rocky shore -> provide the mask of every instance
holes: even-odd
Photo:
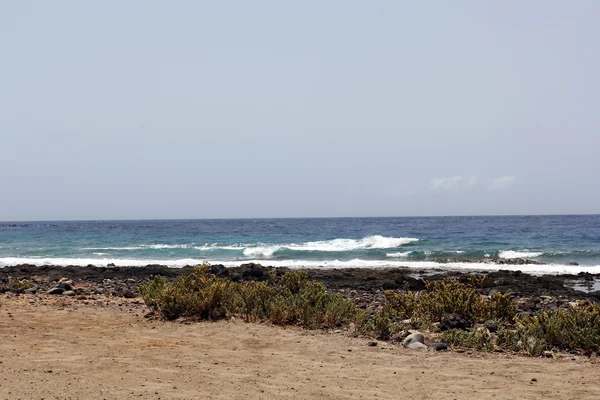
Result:
[[[142,267],[46,266],[18,265],[0,269],[0,293],[9,292],[28,294],[40,293],[72,297],[73,299],[86,300],[97,297],[134,298],[138,296],[137,286],[159,275],[169,280],[188,273],[192,267],[174,268],[157,265],[149,265]],[[483,283],[482,292],[487,295],[497,291],[505,292],[510,290],[519,303],[522,312],[532,312],[542,309],[554,309],[567,306],[570,302],[585,299],[600,303],[600,291],[594,291],[594,283],[600,281],[600,276],[582,273],[577,275],[549,275],[537,276],[515,271],[501,271],[486,272],[487,278]],[[419,271],[407,268],[375,269],[308,269],[309,278],[321,282],[329,289],[343,294],[353,299],[365,310],[372,311],[382,304],[384,290],[407,289],[413,291],[424,290],[426,280],[432,281],[450,277],[466,282],[473,273],[456,271]],[[220,277],[227,277],[235,281],[253,280],[262,281],[284,274],[289,269],[268,267],[257,264],[245,264],[239,267],[227,268],[221,265],[212,265],[211,272]],[[15,285],[15,282],[28,282],[23,286]]]

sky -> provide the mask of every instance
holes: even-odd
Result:
[[[276,0],[236,1],[0,1],[0,221],[87,219],[225,218],[600,213],[599,154],[600,148],[600,1],[569,2],[555,0],[455,1],[342,0],[289,2]]]

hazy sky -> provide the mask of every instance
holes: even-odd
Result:
[[[600,23],[600,1],[585,1],[348,1],[20,1],[0,2],[0,220],[431,215],[486,214],[600,213]]]

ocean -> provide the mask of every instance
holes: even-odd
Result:
[[[0,222],[0,267],[25,263],[39,265],[56,265],[135,266],[158,264],[179,267],[207,262],[233,266],[251,262],[274,266],[324,268],[362,267],[367,268],[394,267],[467,269],[472,270],[516,269],[533,273],[600,273],[600,215],[574,215],[570,216],[497,216],[447,217],[344,218],[179,220],[97,221],[31,222]],[[473,262],[477,260],[510,259],[516,258],[540,261],[545,265],[503,265]]]

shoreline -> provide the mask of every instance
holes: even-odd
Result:
[[[588,299],[595,302],[600,302],[600,274],[583,273],[566,275],[533,275],[525,272],[504,270],[484,272],[480,271],[434,270],[419,270],[407,268],[347,268],[343,269],[305,269],[310,279],[321,282],[329,289],[350,297],[366,308],[376,307],[383,296],[383,290],[401,290],[406,288],[411,291],[419,291],[425,288],[425,280],[431,281],[450,277],[466,282],[471,275],[487,275],[481,292],[488,296],[492,291],[511,292],[513,297],[527,301],[544,297],[553,299],[551,303],[559,305],[572,301]],[[138,297],[137,286],[159,275],[169,280],[188,274],[193,267],[174,268],[158,265],[134,266],[127,267],[113,266],[38,266],[25,264],[0,268],[0,293],[9,291],[9,279],[30,280],[35,293],[44,293],[56,286],[60,280],[68,280],[73,282],[73,286],[84,288],[76,295],[87,296],[97,294],[129,298]],[[226,277],[235,281],[253,280],[258,281],[268,280],[272,275],[279,276],[291,270],[289,268],[263,266],[259,264],[249,263],[238,267],[226,267],[222,265],[211,265],[210,271],[218,277]]]
[[[239,260],[235,261],[195,259],[190,258],[165,260],[155,259],[116,259],[74,258],[13,258],[4,258],[0,264],[0,269],[23,265],[30,265],[40,267],[71,267],[76,266],[97,268],[108,267],[134,267],[141,268],[149,266],[159,266],[167,268],[179,269],[206,263],[213,265],[221,265],[228,268],[239,268],[249,264],[258,264],[275,268],[300,269],[310,270],[361,269],[379,270],[392,269],[408,269],[428,273],[447,272],[484,273],[504,271],[520,272],[535,276],[552,275],[561,275],[570,276],[583,274],[588,275],[600,276],[600,265],[590,265],[571,262],[560,264],[545,263],[534,259],[522,258],[440,258],[419,261],[411,260],[370,260],[364,259],[342,260],[282,260],[260,259]]]

